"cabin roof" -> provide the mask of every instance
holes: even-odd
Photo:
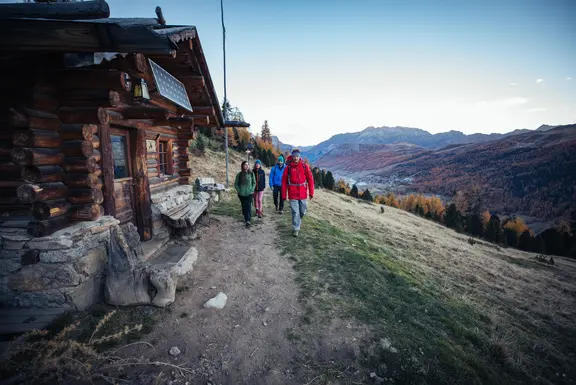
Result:
[[[43,8],[46,4],[0,4],[0,47],[0,58],[5,60],[14,57],[32,57],[43,54],[64,54],[67,66],[76,67],[99,64],[104,60],[110,61],[119,56],[138,53],[161,58],[171,59],[169,65],[160,64],[170,72],[172,65],[183,66],[177,62],[179,50],[187,49],[193,52],[206,83],[203,92],[214,108],[218,126],[222,127],[224,123],[223,116],[195,26],[189,25],[166,25],[161,23],[159,18],[108,18],[109,10],[102,18],[90,19],[62,20],[62,15],[54,12],[54,19],[48,14],[38,18],[15,16],[8,11],[8,6],[26,6],[33,10]],[[83,3],[63,3],[58,5],[65,7],[69,4],[83,4],[96,2],[85,2]],[[189,92],[189,96],[193,103],[195,98]],[[176,78],[182,80],[179,74],[173,73]]]

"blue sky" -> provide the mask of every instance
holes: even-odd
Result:
[[[224,0],[227,37],[228,97],[232,104],[238,106],[256,132],[266,118],[274,134],[287,143],[302,145],[316,144],[336,133],[358,131],[368,126],[405,126],[422,128],[434,133],[455,129],[466,133],[483,132],[505,132],[520,128],[535,128],[542,124],[566,124],[576,122],[576,0],[484,0],[480,1],[408,0]],[[161,5],[168,24],[191,24],[197,26],[218,95],[223,98],[222,38],[219,0],[108,0],[113,17],[154,17],[155,6]]]

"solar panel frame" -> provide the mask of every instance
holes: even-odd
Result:
[[[193,110],[185,87],[182,82],[181,82],[167,71],[150,59],[148,59],[150,64],[156,85],[160,95],[167,99],[192,112]]]

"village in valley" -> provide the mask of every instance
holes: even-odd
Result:
[[[342,167],[335,172],[317,166],[295,147],[284,144],[275,135],[273,122],[248,122],[214,84],[221,68],[209,67],[202,43],[203,31],[193,25],[200,14],[190,16],[189,24],[172,23],[164,14],[165,6],[148,9],[149,17],[114,17],[111,1],[53,1],[0,2],[0,80],[0,263],[0,383],[13,384],[359,384],[441,384],[469,382],[473,384],[568,384],[576,380],[574,309],[576,265],[572,256],[576,249],[576,214],[553,229],[543,220],[540,238],[513,213],[499,219],[461,190],[455,203],[449,195],[411,191],[420,172],[380,174],[378,169],[349,173],[340,153],[323,159]],[[302,184],[308,208],[300,212],[296,227],[291,201],[278,205],[290,176],[273,186],[270,170],[294,158],[311,177]],[[263,204],[250,219],[238,201],[235,180],[246,161],[255,174],[264,168]],[[572,139],[573,126],[564,126],[556,132]],[[473,231],[471,216],[481,230]]]

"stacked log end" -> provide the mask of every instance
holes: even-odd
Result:
[[[53,113],[59,103],[49,95],[36,94],[31,90],[32,94],[14,102],[14,108],[9,108],[5,114],[10,140],[4,138],[3,149],[9,150],[9,158],[6,150],[0,153],[0,178],[6,185],[3,205],[13,202],[13,208],[20,210],[19,215],[24,211],[32,218],[36,219],[29,222],[28,231],[35,236],[46,236],[68,225],[69,221],[61,213],[66,207],[59,207],[54,202],[65,200],[68,194],[68,187],[63,183],[64,173],[61,165],[64,160],[64,155],[61,150],[62,141],[60,131],[62,124],[58,116]],[[44,111],[33,108],[44,108]]]
[[[180,176],[179,183],[184,185],[189,183],[191,172],[189,161],[190,155],[190,147],[189,145],[190,141],[194,139],[194,135],[193,130],[188,131],[178,131],[178,143],[177,141],[178,156],[179,158],[176,164]]]
[[[65,172],[64,182],[69,189],[67,200],[69,204],[67,215],[70,221],[89,221],[96,220],[104,213],[100,206],[103,202],[103,195],[102,191],[103,183],[101,176],[102,170],[100,165],[101,155],[99,151],[100,143],[97,133],[97,127],[96,123],[102,113],[95,108],[90,111],[83,107],[77,110],[67,107],[64,111],[63,120],[70,123],[65,123],[62,128],[62,151],[65,156],[64,168]],[[93,117],[85,117],[84,112],[92,113]],[[90,123],[79,122],[83,117]]]

